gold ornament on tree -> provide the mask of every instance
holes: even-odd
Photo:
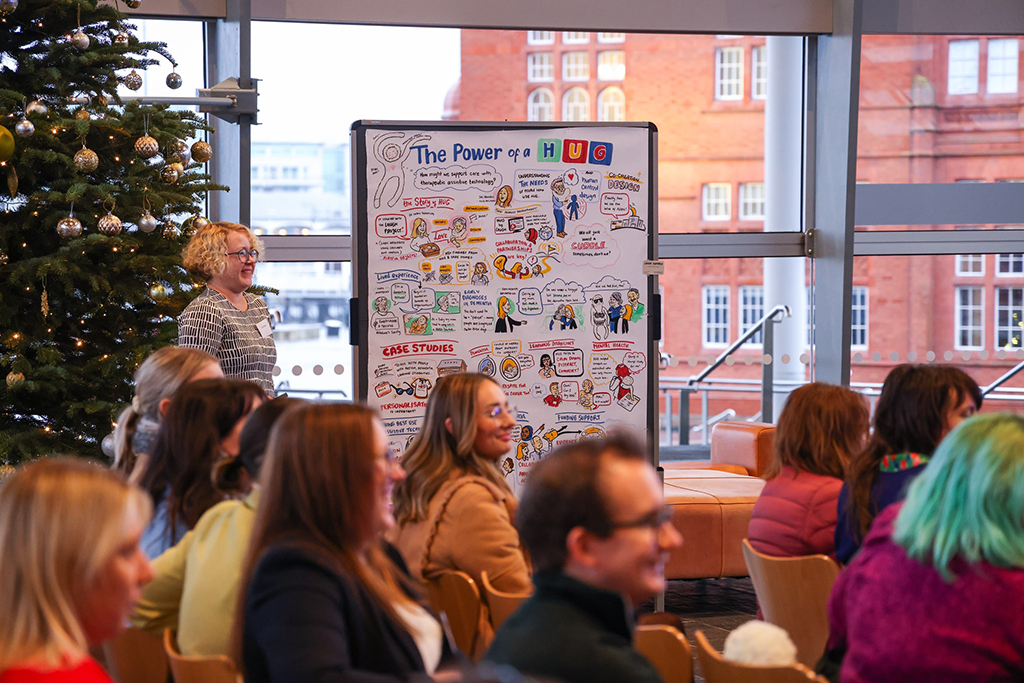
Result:
[[[191,146],[191,156],[193,160],[199,163],[207,163],[212,157],[213,151],[211,145],[204,141],[198,141]]]
[[[152,157],[159,153],[159,145],[155,138],[148,135],[149,117],[148,113],[144,117],[144,135],[136,140],[134,147],[137,154],[141,157],[147,159]]]
[[[123,81],[125,86],[131,90],[136,91],[142,87],[143,83],[142,78],[134,68],[129,74],[125,76]]]
[[[98,155],[93,151],[87,148],[83,141],[83,147],[74,155],[74,165],[78,171],[87,173],[95,171],[97,169],[99,161]]]
[[[25,377],[23,373],[11,371],[6,377],[6,383],[8,388],[15,388],[21,385],[25,381]]]
[[[178,180],[179,174],[172,163],[172,165],[168,165],[162,168],[160,172],[160,180],[165,183],[172,184]]]
[[[74,205],[72,202],[71,206],[70,215],[60,220],[57,225],[57,233],[63,238],[67,239],[79,237],[82,233],[82,225],[80,221],[74,217],[73,212]]]
[[[72,35],[71,40],[72,44],[78,49],[83,51],[89,48],[91,41],[90,37],[80,29]]]
[[[100,233],[110,236],[115,236],[121,233],[123,226],[121,219],[112,213],[116,205],[112,200],[106,215],[100,218],[97,226]],[[106,201],[103,206],[106,208]]]
[[[167,299],[169,295],[169,290],[162,283],[156,283],[149,288],[149,295],[155,302],[161,302]]]
[[[132,9],[137,9],[142,5],[141,0],[125,0],[125,4]]]
[[[50,311],[48,297],[48,293],[46,289],[46,277],[43,275],[42,282],[42,290],[40,304],[41,313],[44,318],[48,317]]]
[[[189,159],[189,149],[186,143],[179,139],[174,139],[167,144],[165,157],[168,162],[174,162],[187,163]]]
[[[113,41],[114,44],[120,46],[127,46],[129,42],[129,34],[124,31],[118,31],[114,34]]]
[[[176,239],[181,236],[180,229],[170,220],[166,220],[163,225],[163,237],[166,239]]]
[[[0,161],[6,161],[13,156],[16,146],[15,139],[10,130],[3,126],[0,126]]]
[[[89,120],[91,117],[90,113],[84,108],[81,108],[75,112],[75,118],[78,120]]]

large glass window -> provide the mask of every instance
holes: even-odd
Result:
[[[703,219],[709,221],[723,221],[731,219],[731,185],[727,183],[706,183],[702,190]]]
[[[752,48],[752,74],[751,95],[752,99],[766,99],[767,95],[767,45],[759,45]]]
[[[725,47],[715,49],[715,100],[738,100],[743,98],[743,47]]]
[[[702,334],[704,346],[708,347],[727,346],[730,341],[730,291],[728,286],[716,285],[703,286],[702,323]]]
[[[739,287],[741,335],[747,332],[764,314],[764,286],[743,286]],[[763,343],[763,331],[758,331],[747,343],[753,345],[759,345]]]
[[[541,82],[552,81],[554,77],[554,72],[552,60],[552,54],[548,52],[538,52],[527,55],[527,80],[531,82]]]
[[[565,44],[587,44],[590,40],[590,32],[572,32],[566,31],[562,33],[562,42]]]
[[[1005,277],[1019,276],[1024,275],[1024,254],[1018,253],[1013,254],[1001,254],[997,255],[997,268],[996,272],[998,276]]]
[[[998,287],[996,291],[996,326],[995,331],[997,348],[1006,350],[1021,348],[1024,344],[1022,344],[1022,328],[1024,328],[1024,288],[1016,287]]]
[[[598,96],[598,120],[603,121],[616,122],[625,121],[625,96],[621,89],[613,86],[601,90]]]
[[[567,52],[562,54],[562,80],[569,81],[584,81],[589,80],[590,76],[589,62],[590,56],[588,52],[578,51],[580,52]]]
[[[530,121],[554,121],[554,97],[551,91],[546,88],[538,88],[530,93],[528,100],[528,114],[527,119]]]
[[[955,304],[956,310],[955,349],[984,349],[984,291],[982,287],[966,286],[955,288],[956,299]]]
[[[603,32],[597,34],[599,43],[620,43],[625,41],[625,33],[613,33]]]
[[[990,39],[987,44],[988,52],[986,87],[988,94],[1003,94],[1016,93],[1018,89],[1018,70],[1019,56],[1018,41],[1015,37],[1004,39]]]
[[[985,255],[957,255],[955,260],[956,264],[956,274],[960,276],[980,276],[984,275],[985,270],[984,266],[985,262]]]
[[[763,182],[753,182],[751,183],[741,183],[739,187],[740,195],[739,199],[740,203],[740,220],[756,220],[763,221],[765,217],[765,190]]]
[[[868,288],[863,286],[854,286],[852,290],[851,305],[851,347],[855,349],[866,349],[868,345],[869,333],[869,301]]]
[[[527,31],[527,43],[531,45],[549,45],[554,43],[554,32],[550,31]]]
[[[979,40],[958,40],[949,42],[948,77],[948,94],[953,95],[978,93]]]
[[[562,116],[562,121],[590,121],[590,97],[585,89],[578,87],[574,87],[567,91],[563,97]]]
[[[603,51],[598,53],[598,79],[607,81],[612,80],[623,80],[625,77],[625,52],[620,50],[613,51]]]

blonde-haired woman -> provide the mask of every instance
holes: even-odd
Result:
[[[373,410],[359,404],[308,404],[286,411],[272,431],[259,482],[261,495],[245,567],[236,630],[236,659],[242,663],[247,683],[279,683],[301,681],[405,681],[423,673],[434,673],[443,651],[442,628],[408,591],[408,579],[381,541],[382,534],[394,523],[390,503],[392,486],[403,477],[401,467],[391,459],[388,436]]]
[[[51,457],[20,467],[0,485],[0,683],[110,683],[111,679],[89,655],[87,650],[121,631],[144,583],[151,578],[149,566],[138,542],[150,515],[150,501],[144,492],[124,482],[117,474],[87,461]]]
[[[234,223],[218,222],[198,229],[183,252],[183,264],[190,273],[206,281],[206,289],[185,308],[178,320],[179,328],[178,346],[202,349],[217,357],[226,376],[254,381],[270,396],[274,391],[272,373],[277,358],[268,309],[262,298],[246,291],[251,286],[262,243],[246,226]]]
[[[402,460],[407,478],[395,488],[394,508],[397,525],[389,538],[402,554],[413,575],[428,581],[446,570],[461,570],[478,582],[484,570],[495,588],[509,592],[531,592],[530,574],[513,521],[518,504],[499,467],[499,461],[513,446],[512,430],[517,423],[505,395],[496,381],[482,374],[461,373],[442,376],[430,396],[422,428]],[[490,632],[485,614],[481,622],[485,635]]]
[[[171,398],[182,385],[194,380],[219,378],[224,376],[217,358],[201,350],[168,346],[157,350],[143,362],[134,375],[135,392],[131,404],[120,413],[114,433],[114,462],[112,467],[135,484],[154,446],[162,416],[166,411]]]

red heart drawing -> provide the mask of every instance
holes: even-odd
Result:
[[[574,180],[574,175],[573,173],[569,173],[568,175],[567,173],[567,177],[570,181]]]

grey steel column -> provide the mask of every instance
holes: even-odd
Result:
[[[808,70],[817,74],[813,101],[809,108],[816,134],[813,164],[814,201],[812,213],[813,245],[815,259],[815,379],[848,387],[850,379],[850,344],[852,273],[857,151],[857,137],[862,18],[862,0],[834,0],[834,33],[811,40],[818,48],[809,52],[809,59],[816,59],[816,67]]]
[[[802,230],[803,149],[805,112],[804,99],[804,37],[767,37],[768,89],[765,110],[765,232],[792,232]],[[779,414],[791,389],[791,383],[804,381],[804,367],[799,358],[806,347],[806,305],[805,278],[806,258],[764,258],[764,277],[765,311],[780,305],[788,306],[793,313],[776,325],[770,323],[765,326],[763,353],[771,353],[774,362],[764,370],[766,379],[770,379],[769,371],[782,388],[771,395],[773,410],[763,410],[763,421],[771,421],[771,416]],[[775,335],[774,353],[768,350],[768,337],[773,327]]]

